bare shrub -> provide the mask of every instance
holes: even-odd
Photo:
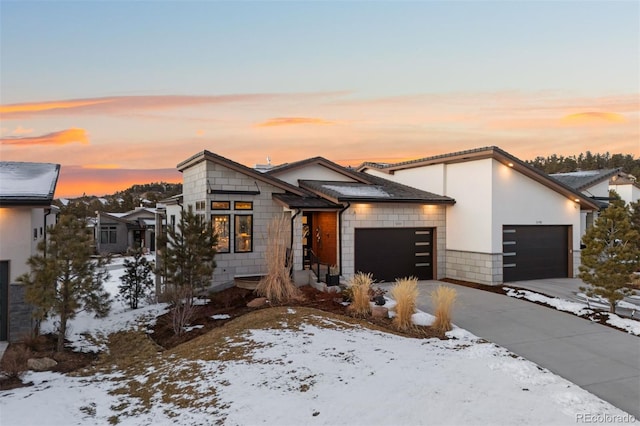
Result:
[[[171,306],[171,315],[170,315],[172,327],[175,335],[181,335],[185,332],[185,327],[189,325],[194,315],[197,308],[193,301],[194,297],[193,292],[190,286],[173,286],[168,288],[165,294]]]
[[[265,254],[265,258],[267,267],[267,274],[258,284],[255,292],[259,295],[267,298],[271,304],[275,304],[284,303],[299,296],[299,291],[291,279],[290,275],[289,266],[292,262],[291,254],[287,247],[288,229],[289,223],[285,215],[281,215],[272,219],[268,225],[267,232],[267,245]]]
[[[393,320],[393,323],[396,328],[402,331],[406,331],[413,326],[412,317],[416,310],[416,300],[418,296],[417,278],[413,277],[402,278],[396,279],[396,283],[390,291],[392,297],[395,299],[396,303],[395,309],[396,315]]]
[[[18,344],[16,345],[11,345],[7,350],[2,358],[1,369],[5,376],[10,379],[20,379],[27,370],[27,360],[31,357],[31,352],[24,344]]]
[[[352,315],[359,317],[365,317],[371,314],[371,309],[369,291],[373,281],[372,274],[359,272],[347,283],[352,293],[352,302],[350,308]]]
[[[443,333],[452,330],[451,317],[451,313],[453,305],[457,297],[457,293],[456,290],[450,287],[440,286],[430,294],[431,296],[435,311],[435,316],[436,318],[432,326],[436,331]]]

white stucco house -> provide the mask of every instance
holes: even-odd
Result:
[[[456,199],[456,204],[446,208],[446,277],[492,285],[504,282],[530,279],[574,276],[580,263],[581,212],[595,211],[599,208],[595,201],[561,182],[556,180],[497,147],[487,147],[392,164],[365,163],[357,169],[362,172],[392,180],[410,186],[444,195]]]
[[[47,227],[55,224],[59,209],[51,205],[56,187],[60,169],[59,164],[21,162],[0,162],[0,340],[16,341],[30,333],[32,328],[32,309],[24,300],[24,286],[16,282],[19,276],[28,272],[27,259],[37,253],[37,246],[46,237]]]
[[[634,203],[640,201],[640,184],[635,176],[623,172],[619,172],[610,178],[609,183],[609,189],[614,191],[627,203]]]

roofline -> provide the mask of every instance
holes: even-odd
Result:
[[[61,165],[59,164],[54,164],[55,167],[55,177],[52,182],[51,191],[45,196],[38,196],[40,197],[18,195],[16,196],[0,196],[0,206],[35,206],[39,207],[44,206],[46,207],[51,205],[54,199],[55,192],[60,173]],[[54,163],[43,163],[46,164],[52,164]]]
[[[621,168],[615,168],[604,174],[592,177],[594,179],[589,180],[583,184],[575,188],[576,190],[581,191],[586,189],[606,179],[608,182],[611,177],[615,175],[621,171]],[[555,179],[554,175],[566,175],[566,173],[557,173],[549,176]]]
[[[299,181],[300,186],[310,192],[320,197],[338,204],[338,203],[349,202],[376,203],[402,203],[415,204],[438,205],[455,205],[455,199],[430,200],[419,198],[407,198],[403,199],[391,198],[386,199],[384,198],[364,197],[344,196],[334,197],[310,187],[303,181]]]
[[[209,161],[229,168],[245,175],[250,176],[255,179],[274,186],[286,191],[299,195],[304,195],[304,192],[299,188],[270,175],[267,173],[262,173],[236,162],[206,150],[204,150],[181,162],[176,166],[181,173],[186,169],[194,166],[204,161]]]
[[[316,156],[308,159],[286,164],[282,166],[274,168],[265,172],[267,175],[276,175],[283,171],[287,171],[303,167],[309,164],[320,164],[330,169],[353,179],[361,183],[372,183],[363,177],[357,174],[352,172],[347,168],[320,156]]]
[[[462,151],[398,163],[383,167],[374,167],[372,163],[360,167],[369,168],[374,168],[379,171],[393,175],[395,171],[437,164],[451,164],[486,159],[493,159],[511,168],[560,194],[580,203],[581,209],[588,210],[592,209],[599,210],[599,207],[588,197],[567,185],[558,181],[545,173],[531,166],[518,158],[495,146],[480,148]]]

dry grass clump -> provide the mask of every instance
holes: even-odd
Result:
[[[21,379],[23,375],[27,370],[27,361],[31,356],[31,352],[24,344],[14,344],[9,347],[5,353],[0,366],[0,369],[6,378],[11,379]]]
[[[412,316],[416,310],[416,300],[419,294],[417,284],[418,279],[415,277],[408,277],[396,279],[396,283],[390,291],[391,296],[395,299],[396,303],[395,309],[396,315],[393,320],[393,324],[398,330],[405,331],[412,327]]]
[[[371,309],[369,292],[373,279],[372,274],[368,273],[358,272],[347,284],[350,288],[352,292],[352,302],[350,308],[352,315],[356,317],[365,317],[371,314]]]
[[[299,293],[298,289],[292,281],[290,276],[289,265],[292,263],[291,254],[287,249],[288,228],[289,222],[285,216],[281,215],[272,219],[269,224],[267,230],[267,245],[265,254],[265,258],[267,267],[267,274],[258,284],[255,292],[259,295],[267,298],[271,304],[285,303],[298,297]]]
[[[431,296],[435,311],[435,315],[436,319],[432,325],[433,328],[442,333],[452,330],[451,317],[452,317],[451,313],[453,305],[457,297],[457,293],[456,290],[450,287],[440,286],[430,294]]]

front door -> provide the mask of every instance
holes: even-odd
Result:
[[[337,212],[314,212],[312,218],[312,225],[310,228],[312,243],[312,247],[321,264],[332,265],[337,265],[338,238],[337,233]]]

